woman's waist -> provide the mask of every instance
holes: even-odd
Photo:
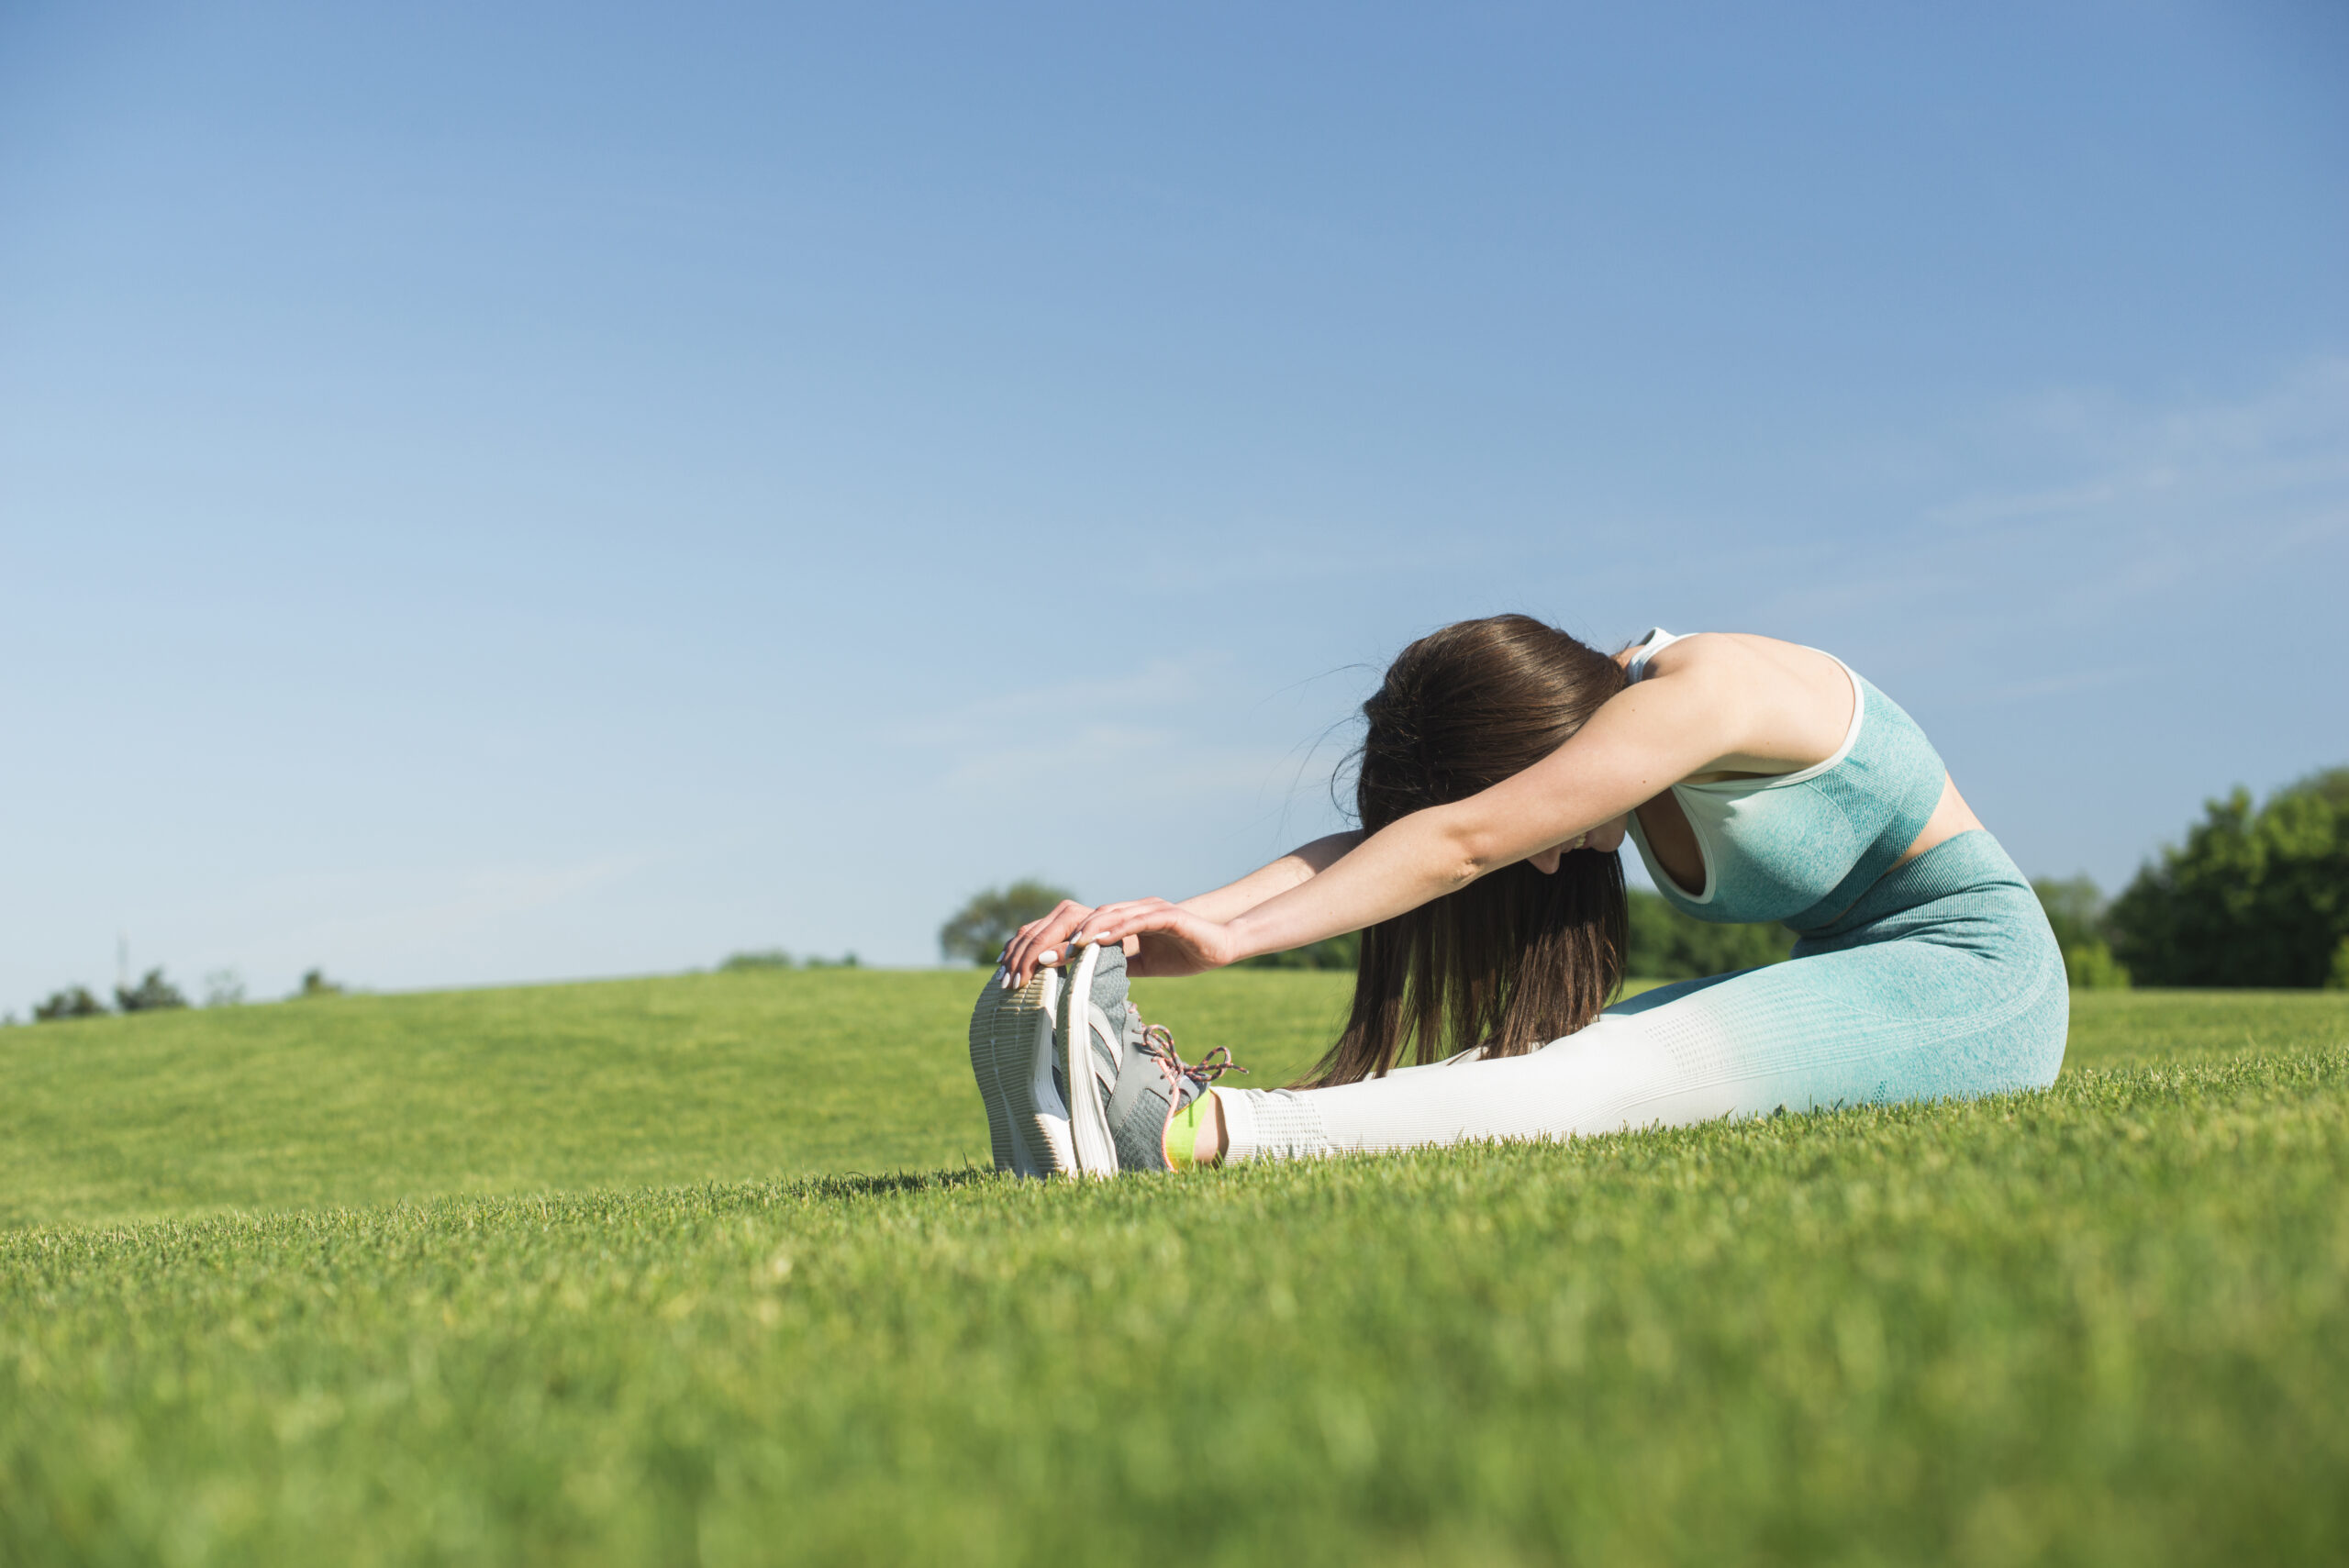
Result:
[[[1659,892],[1690,917],[1716,923],[1780,922],[1802,933],[1820,929],[1839,920],[1860,901],[1885,885],[1892,873],[1920,862],[1956,834],[1922,828],[1912,812],[1865,836],[1847,817],[1824,822],[1817,831],[1763,835],[1753,824],[1742,834],[1698,834],[1705,876],[1702,893],[1690,895],[1642,840],[1641,847]],[[1917,885],[1936,885],[1930,876]]]
[[[1673,870],[1673,887],[1644,834],[1638,840],[1660,887],[1690,915],[1718,922],[1779,920],[1798,930],[1810,930],[1838,917],[1922,843],[1937,846],[1962,828],[1979,827],[1957,798],[1938,755],[1906,715],[1870,685],[1866,691],[1866,717],[1843,755],[1804,773],[1719,785],[1677,784],[1667,794],[1666,827],[1676,817],[1702,876],[1700,892],[1685,891],[1698,882]]]
[[[1987,829],[1974,828],[1947,838],[1921,854],[1896,864],[1870,882],[1847,906],[1818,919],[1810,910],[1788,924],[1808,942],[1833,942],[1859,935],[1886,923],[1914,924],[1898,917],[1914,916],[1953,900],[1963,900],[1970,917],[2008,908],[2039,925],[2044,917],[2027,879]]]

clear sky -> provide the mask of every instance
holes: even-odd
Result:
[[[383,988],[686,969],[756,945],[928,963],[940,921],[981,885],[1040,873],[1097,897],[1195,892],[1326,828],[1347,715],[1401,643],[1452,617],[1522,609],[1613,646],[1650,627],[1767,631],[1838,651],[1920,717],[1974,805],[2027,870],[2121,883],[2215,792],[2271,787],[2349,753],[2349,11],[2332,4],[1125,6],[51,5],[9,0],[0,39],[0,1008],[115,977],[117,940],[188,986],[226,966],[267,995],[309,967]]]

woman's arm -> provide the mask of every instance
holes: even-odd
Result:
[[[1720,657],[1684,657],[1609,699],[1575,736],[1542,763],[1464,800],[1412,813],[1368,838],[1319,873],[1222,922],[1158,899],[1103,906],[1079,929],[1085,940],[1141,939],[1150,974],[1193,973],[1368,927],[1457,890],[1502,867],[1603,829],[1620,832],[1619,820],[1674,783],[1757,750],[1757,717],[1774,717],[1780,704],[1758,700],[1752,684],[1771,679],[1736,649],[1724,649]]]
[[[1328,869],[1368,837],[1358,829],[1326,836],[1293,851],[1280,859],[1226,886],[1180,901],[1179,906],[1213,921],[1227,922],[1272,898],[1307,882]]]
[[[1274,896],[1305,883],[1332,864],[1366,837],[1359,829],[1330,835],[1310,842],[1225,886],[1197,895],[1175,906],[1212,923],[1225,923]],[[1066,900],[1047,916],[1023,927],[1006,950],[1003,961],[1016,984],[1024,984],[1036,965],[1059,963],[1071,936],[1096,912],[1094,907]],[[1146,961],[1136,951],[1135,973],[1150,973]]]

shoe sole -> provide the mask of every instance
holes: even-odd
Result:
[[[1025,988],[1005,991],[999,969],[987,982],[974,1009],[969,1034],[972,1066],[986,1108],[995,1168],[1030,1178],[1071,1173],[1076,1169],[1069,1115],[1052,1081],[1054,1015],[1063,986],[1058,972],[1041,969]]]
[[[1122,1053],[1122,1043],[1111,1033],[1106,1015],[1091,1002],[1092,985],[1102,950],[1088,942],[1075,961],[1062,999],[1058,1042],[1067,1042],[1062,1060],[1064,1081],[1070,1085],[1069,1117],[1074,1168],[1085,1175],[1113,1176],[1119,1173],[1120,1165],[1091,1057],[1092,1035],[1098,1034],[1108,1045],[1113,1060]]]

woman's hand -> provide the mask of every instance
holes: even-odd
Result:
[[[1230,927],[1159,897],[1108,904],[1093,910],[1075,933],[1079,938],[1101,943],[1119,941],[1129,956],[1129,974],[1144,977],[1165,977],[1193,974],[1225,966],[1244,956]]]
[[[1072,900],[1063,900],[1049,915],[1023,926],[1007,945],[1001,962],[1007,972],[1009,989],[1027,985],[1037,968],[1059,964],[1065,956],[1072,936],[1096,910]]]
[[[1064,964],[1076,940],[1118,940],[1130,962],[1129,973],[1137,976],[1173,976],[1191,974],[1223,966],[1242,956],[1227,925],[1206,918],[1159,897],[1092,906],[1065,900],[1045,917],[1024,926],[1007,947],[1002,960],[1011,989],[1026,985],[1039,968]]]

